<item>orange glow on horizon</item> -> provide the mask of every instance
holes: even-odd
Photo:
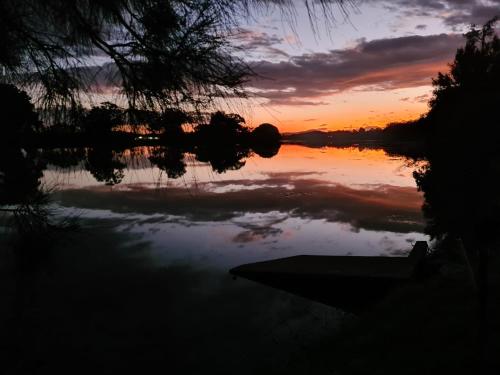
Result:
[[[268,122],[277,126],[282,133],[291,132],[298,132],[310,130],[322,130],[326,131],[345,130],[349,130],[361,128],[383,127],[394,122],[401,122],[418,119],[421,116],[426,113],[428,109],[426,103],[418,108],[409,109],[405,108],[395,109],[387,111],[380,110],[375,113],[368,111],[362,107],[358,110],[354,109],[351,113],[327,114],[321,114],[312,110],[309,112],[312,119],[300,119],[299,116],[292,116],[293,112],[300,111],[296,109],[292,109],[285,115],[266,116],[266,114],[259,113],[249,124],[254,127],[264,122]]]
[[[328,131],[357,129],[361,127],[382,127],[393,122],[400,122],[417,119],[428,111],[428,100],[431,96],[432,89],[430,85],[409,88],[374,91],[349,91],[325,97],[318,98],[327,104],[311,106],[295,106],[291,105],[273,106],[255,106],[249,115],[244,116],[247,120],[247,124],[254,127],[261,123],[268,122],[277,126],[282,133],[289,132],[299,132],[309,130],[321,130]]]

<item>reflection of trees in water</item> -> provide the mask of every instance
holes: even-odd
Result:
[[[81,165],[98,181],[108,185],[120,184],[124,177],[126,168],[147,168],[150,164],[146,160],[161,170],[166,172],[168,177],[173,179],[182,177],[187,171],[187,164],[184,158],[187,152],[193,152],[197,160],[211,165],[212,169],[218,173],[223,173],[229,170],[238,170],[245,165],[245,158],[252,156],[252,151],[249,147],[236,144],[227,144],[223,145],[215,144],[209,144],[189,149],[169,146],[153,147],[139,147],[126,150],[115,150],[111,148],[97,147],[91,149],[75,148],[44,149],[40,151],[39,163],[43,163],[43,169],[47,164],[66,169]],[[273,145],[255,146],[255,154],[265,158],[271,158],[279,152],[280,143]],[[42,177],[41,171],[32,184],[39,184],[38,179]],[[18,172],[19,168],[12,168],[12,172]],[[13,193],[19,193],[14,186]],[[26,178],[30,174],[24,174]],[[23,186],[28,187],[28,183]]]
[[[74,167],[80,164],[85,158],[85,150],[81,148],[69,149],[59,148],[61,149],[47,149],[42,151],[43,156],[47,163],[61,168],[69,168]]]
[[[215,172],[222,173],[228,170],[237,170],[241,168],[245,165],[245,158],[249,157],[251,153],[250,144],[255,143],[252,147],[258,148],[262,155],[266,157],[271,157],[275,155],[279,149],[279,131],[273,125],[260,126],[255,137],[252,137],[250,130],[245,124],[245,119],[237,114],[228,114],[219,111],[212,114],[208,124],[201,124],[197,126],[195,133],[195,143],[194,152],[197,160],[203,162],[209,162]],[[268,135],[270,130],[272,135]]]
[[[40,193],[40,179],[46,166],[45,162],[41,159],[38,150],[15,148],[0,148],[0,205],[7,205],[18,204],[32,200],[36,200]]]
[[[278,154],[281,147],[281,144],[282,143],[278,142],[274,144],[268,144],[262,145],[256,144],[252,145],[252,150],[259,156],[263,158],[271,158],[277,155]]]
[[[242,159],[249,157],[250,153],[250,149],[246,147],[235,145],[231,146],[227,145],[217,147],[216,144],[212,146],[208,145],[206,146],[201,146],[195,149],[195,156],[198,161],[210,163],[212,169],[218,173],[223,173],[229,170],[237,170],[241,168],[245,165],[246,161]]]
[[[124,177],[124,169],[127,165],[119,160],[118,161],[119,153],[107,148],[94,148],[88,150],[87,157],[85,163],[85,167],[98,182],[105,182],[106,185],[115,185],[120,183]]]
[[[178,178],[182,176],[186,173],[186,164],[184,160],[184,152],[177,148],[169,148],[161,147],[153,150],[149,159],[149,160],[161,170],[165,171],[168,177],[173,179]]]
[[[29,312],[36,308],[38,287],[47,268],[46,264],[50,261],[54,245],[60,241],[67,232],[77,227],[74,219],[56,218],[50,207],[49,193],[40,182],[46,165],[40,152],[35,150],[16,148],[0,148],[0,207],[2,234],[0,238],[0,262],[3,271],[2,286],[2,301],[6,302],[2,306],[2,342],[3,356],[2,369],[10,373],[9,364],[17,368],[24,361],[23,354],[27,345],[23,338],[23,333],[31,329],[26,323]]]
[[[56,220],[49,207],[50,199],[50,191],[41,184],[41,180],[46,164],[42,153],[37,150],[14,148],[10,149],[0,149],[0,210],[8,217],[6,222],[11,235],[10,242],[15,251],[15,255],[22,264],[33,262],[43,256],[61,231],[73,226],[75,222],[66,219]]]
[[[496,228],[500,226],[500,217],[498,213],[500,209],[500,192],[497,188],[500,178],[500,171],[497,166],[500,161],[499,156],[484,158],[473,155],[466,156],[445,152],[430,153],[427,166],[414,173],[418,188],[423,191],[425,200],[423,211],[427,221],[426,232],[434,238],[444,243],[446,239],[461,239],[471,255],[498,242],[499,238]]]

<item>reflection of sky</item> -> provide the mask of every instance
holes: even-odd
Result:
[[[226,269],[245,263],[303,254],[316,255],[376,255],[381,254],[390,255],[390,252],[411,247],[410,243],[422,238],[422,234],[412,233],[399,234],[363,230],[356,232],[348,225],[328,222],[324,220],[306,220],[299,218],[289,218],[281,212],[261,214],[243,215],[233,220],[222,223],[199,223],[193,227],[175,223],[166,225],[148,224],[136,224],[127,229],[133,232],[144,233],[146,238],[153,243],[153,251],[161,261],[169,263],[173,261],[198,265],[209,266]],[[274,224],[275,216],[285,216],[284,220]]]
[[[182,264],[204,268],[215,268],[223,271],[235,266],[245,263],[303,254],[314,255],[404,255],[406,250],[410,250],[412,243],[425,237],[420,232],[396,233],[387,231],[355,230],[348,224],[317,219],[306,219],[299,217],[292,217],[282,212],[250,213],[241,215],[225,221],[191,221],[181,217],[158,215],[140,215],[118,214],[100,210],[76,210],[72,209],[63,211],[70,214],[77,212],[80,219],[111,219],[117,224],[116,229],[117,233],[130,234],[137,238],[138,243],[147,243],[150,254],[158,266],[167,266]]]
[[[174,180],[167,177],[165,173],[153,166],[145,157],[137,156],[135,160],[126,160],[128,164],[134,165],[125,171],[125,177],[122,184],[112,189],[126,189],[128,184],[136,184],[149,185],[155,188],[162,186],[187,187],[194,189],[199,187],[221,189],[220,183],[231,181],[225,184],[227,188],[235,189],[234,182],[238,181],[248,187],[248,181],[261,181],[283,173],[289,175],[291,179],[308,178],[317,178],[323,181],[351,186],[386,184],[397,186],[416,186],[412,175],[413,167],[407,166],[402,158],[395,158],[388,156],[383,150],[360,150],[356,148],[341,149],[337,148],[323,148],[317,149],[291,145],[284,145],[275,157],[266,159],[255,156],[248,159],[244,168],[234,171],[230,170],[222,174],[215,173],[209,165],[195,161],[192,155],[186,156],[187,172],[183,177]],[[90,173],[79,168],[68,170],[59,170],[51,168],[45,172],[44,183],[49,186],[54,186],[64,189],[71,187],[78,188],[103,185],[93,178]]]
[[[242,169],[221,174],[212,173],[210,167],[199,163],[187,169],[187,174],[180,179],[159,181],[161,173],[158,169],[147,167],[148,163],[134,163],[135,167],[126,171],[124,182],[113,187],[101,186],[85,171],[59,172],[53,169],[46,172],[45,183],[50,186],[57,180],[60,190],[55,201],[64,207],[65,214],[75,214],[84,219],[112,219],[118,222],[117,232],[132,233],[148,244],[157,263],[166,265],[178,263],[227,269],[242,263],[302,254],[345,255],[397,255],[410,249],[413,242],[422,239],[423,222],[420,209],[422,197],[417,191],[411,174],[412,170],[403,159],[390,157],[381,151],[350,149],[316,149],[284,145],[276,157],[267,160],[256,156],[250,157]]]

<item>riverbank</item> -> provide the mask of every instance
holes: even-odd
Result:
[[[471,287],[469,280],[460,273],[460,267],[449,267],[436,276],[422,282],[400,288],[381,302],[372,310],[352,320],[345,322],[341,329],[319,344],[306,350],[312,369],[310,373],[319,374],[366,374],[368,368],[370,374],[390,375],[395,374],[467,374],[496,373],[500,367],[500,359],[497,354],[500,350],[500,326],[497,318],[500,313],[500,284],[497,271],[500,267],[498,260],[491,267],[489,283],[489,300],[487,308],[486,320],[481,320],[477,294]],[[304,374],[299,364],[292,363],[286,374]]]

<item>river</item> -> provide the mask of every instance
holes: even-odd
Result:
[[[418,192],[412,174],[419,164],[380,150],[355,148],[312,148],[284,144],[275,156],[266,158],[252,154],[222,169],[209,162],[200,162],[190,153],[168,160],[175,169],[162,167],[153,157],[159,153],[152,147],[88,155],[71,163],[52,163],[49,157],[41,179],[43,188],[51,191],[51,215],[77,221],[78,230],[61,236],[28,292],[31,301],[23,305],[22,324],[25,329],[20,334],[24,343],[19,355],[23,366],[35,366],[56,371],[82,364],[82,369],[100,368],[111,371],[162,368],[179,373],[246,373],[285,371],[290,359],[309,365],[303,349],[334,333],[340,322],[351,314],[242,279],[232,280],[227,271],[240,264],[301,254],[406,256],[415,241],[429,239],[423,233],[422,194]],[[68,156],[63,152],[58,159],[67,160]]]

